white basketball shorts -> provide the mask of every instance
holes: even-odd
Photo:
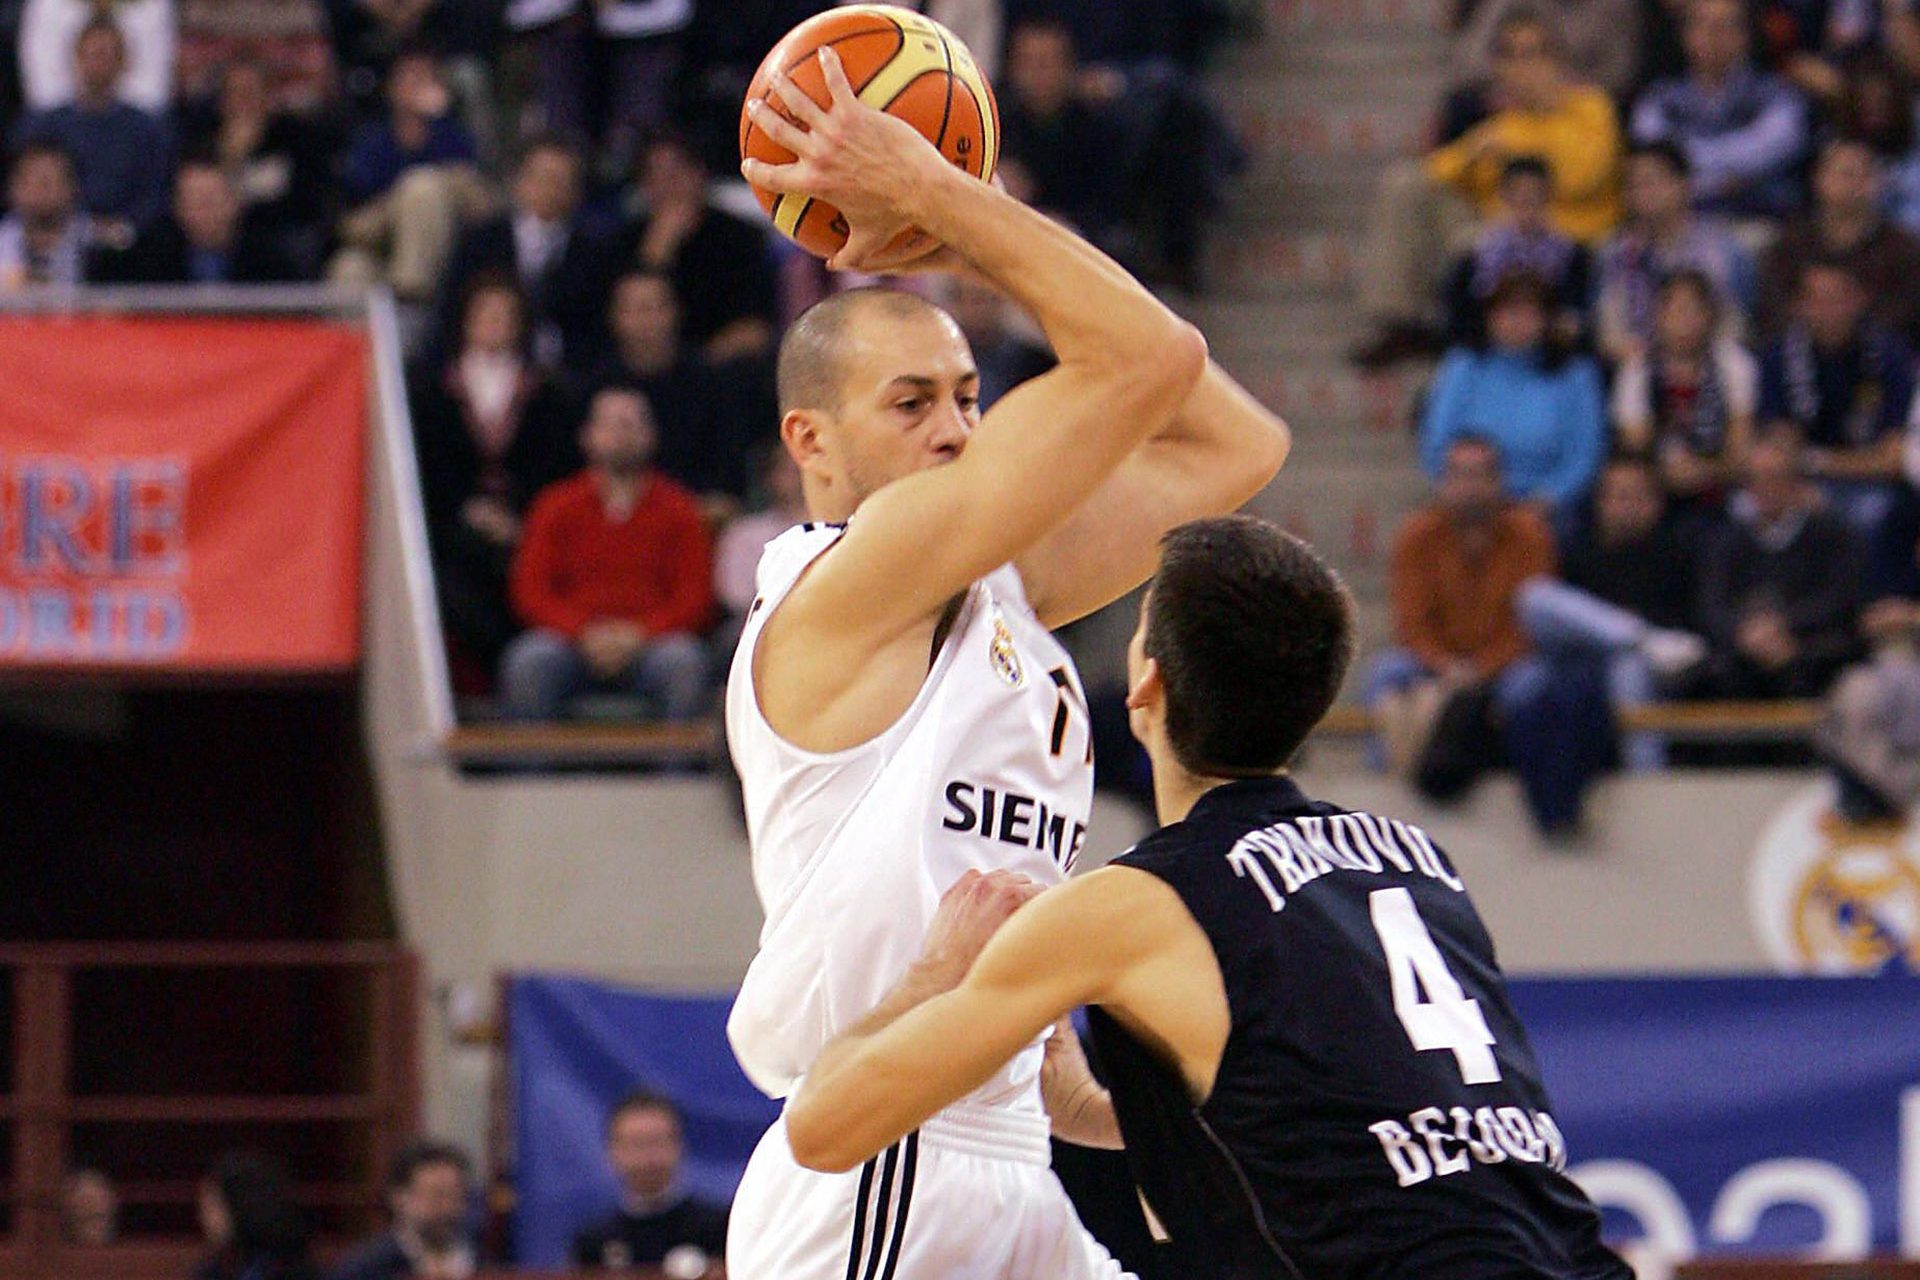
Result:
[[[1052,1169],[1046,1137],[998,1109],[960,1107],[948,1110],[861,1168],[842,1174],[821,1174],[798,1165],[790,1151],[783,1121],[776,1122],[760,1140],[737,1191],[730,1216],[726,1264],[730,1280],[1134,1280],[1085,1230]]]

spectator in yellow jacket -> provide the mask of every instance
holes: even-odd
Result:
[[[1537,12],[1516,9],[1500,25],[1494,48],[1493,114],[1452,143],[1419,160],[1396,165],[1385,175],[1360,263],[1359,301],[1372,330],[1352,354],[1357,363],[1374,369],[1435,348],[1439,337],[1431,322],[1441,267],[1469,242],[1476,223],[1497,207],[1499,177],[1507,161],[1519,155],[1540,155],[1552,169],[1551,219],[1558,230],[1585,244],[1602,240],[1619,220],[1623,139],[1612,102],[1600,88],[1577,82],[1568,71],[1550,24]]]

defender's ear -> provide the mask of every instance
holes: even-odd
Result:
[[[1164,682],[1156,658],[1145,658],[1139,676],[1129,689],[1125,704],[1129,710],[1140,710],[1157,705],[1164,699]]]

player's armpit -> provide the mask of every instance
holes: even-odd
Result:
[[[1107,605],[1151,577],[1162,536],[1187,520],[1234,511],[1268,484],[1284,463],[1292,445],[1288,427],[1212,362],[1173,419],[1143,444],[1058,527],[1016,559],[1026,592],[1043,624],[1055,628]]]

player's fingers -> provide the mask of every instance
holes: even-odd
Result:
[[[741,172],[746,181],[757,187],[778,193],[793,193],[802,191],[804,185],[799,171],[803,167],[797,163],[775,165],[761,160],[749,158],[741,163]]]
[[[823,46],[819,52],[819,59],[833,104],[837,106],[849,106],[857,103],[858,98],[847,77],[838,54],[831,46]]]
[[[844,246],[829,260],[828,265],[832,270],[864,270],[866,262],[883,248],[884,244],[877,235],[855,228]]]
[[[749,106],[749,116],[754,126],[762,131],[769,139],[788,150],[799,154],[805,146],[808,132],[788,119],[775,107],[764,99],[755,99]]]
[[[781,74],[774,77],[771,84],[771,92],[778,95],[780,100],[800,123],[811,129],[826,119],[826,112],[809,94],[787,75]]]

